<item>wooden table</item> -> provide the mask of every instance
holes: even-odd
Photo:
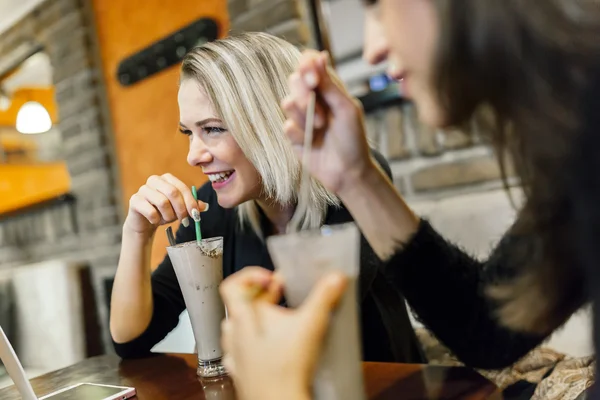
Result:
[[[200,381],[196,375],[196,358],[190,354],[171,354],[145,359],[122,361],[114,355],[107,355],[91,358],[69,367],[33,379],[32,384],[36,393],[39,397],[63,387],[82,382],[97,383],[136,387],[139,400],[159,400],[163,399],[178,400],[192,399],[221,400],[236,400],[236,395],[231,380],[227,378],[211,381]],[[458,399],[465,400],[502,399],[495,386],[480,375],[466,368],[453,368],[421,365],[374,363],[364,363],[365,384],[369,399],[377,400]],[[4,400],[21,399],[14,386],[0,390],[0,399]]]

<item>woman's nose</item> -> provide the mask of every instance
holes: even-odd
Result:
[[[212,155],[209,150],[207,146],[199,139],[193,138],[190,143],[187,159],[188,163],[192,166],[201,166],[208,163],[212,161]]]
[[[365,20],[364,35],[363,59],[371,65],[375,65],[386,60],[388,56],[389,48],[386,37],[383,33],[382,28],[378,20],[368,12]]]

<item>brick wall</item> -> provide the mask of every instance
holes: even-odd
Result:
[[[58,126],[62,140],[61,158],[66,160],[72,179],[72,191],[77,200],[75,208],[80,231],[76,232],[72,229],[68,208],[64,207],[28,215],[12,220],[0,222],[0,265],[4,268],[44,260],[63,258],[87,262],[93,267],[99,304],[103,307],[104,301],[103,293],[99,292],[99,276],[114,273],[118,259],[121,229],[119,219],[120,210],[116,203],[117,189],[111,143],[102,104],[103,94],[99,70],[95,61],[91,19],[87,10],[85,0],[54,0],[44,2],[9,30],[0,35],[0,59],[5,59],[15,52],[33,42],[42,44],[51,61],[60,119]],[[106,317],[106,310],[101,306],[101,316]]]
[[[477,126],[473,123],[465,130],[451,130],[445,131],[435,130],[423,125],[418,121],[415,107],[410,102],[369,113],[366,118],[367,129],[371,145],[383,153],[391,163],[396,185],[407,200],[417,200],[429,198],[438,198],[498,188],[502,187],[501,174],[497,160],[489,146],[482,143],[481,136]],[[507,165],[507,174],[511,183],[514,178],[513,173]]]
[[[312,44],[311,26],[309,21],[306,3],[304,0],[228,0],[228,8],[230,19],[231,32],[246,31],[258,31],[267,32],[285,39],[293,44],[303,46]]]

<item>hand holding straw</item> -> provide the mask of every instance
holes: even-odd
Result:
[[[192,217],[195,223],[195,227],[196,237],[198,244],[200,244],[202,239],[201,229],[200,222],[201,221],[200,212],[196,209],[194,209],[192,213]],[[192,186],[192,193],[195,200],[198,201],[196,186]]]

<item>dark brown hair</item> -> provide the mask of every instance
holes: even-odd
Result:
[[[579,100],[600,54],[600,8],[595,0],[548,0],[538,1],[516,0],[431,0],[439,11],[441,31],[437,52],[434,81],[438,91],[439,99],[450,123],[457,126],[472,117],[486,123],[486,136],[495,148],[504,172],[505,157],[509,155],[524,191],[525,203],[510,234],[528,236],[533,247],[514,251],[515,278],[510,282],[501,282],[489,291],[495,299],[501,301],[500,317],[509,328],[547,334],[560,325],[586,301],[582,270],[573,262],[576,258],[570,240],[571,207],[565,190],[569,178],[564,172],[564,164],[570,153],[570,147],[579,128]]]

